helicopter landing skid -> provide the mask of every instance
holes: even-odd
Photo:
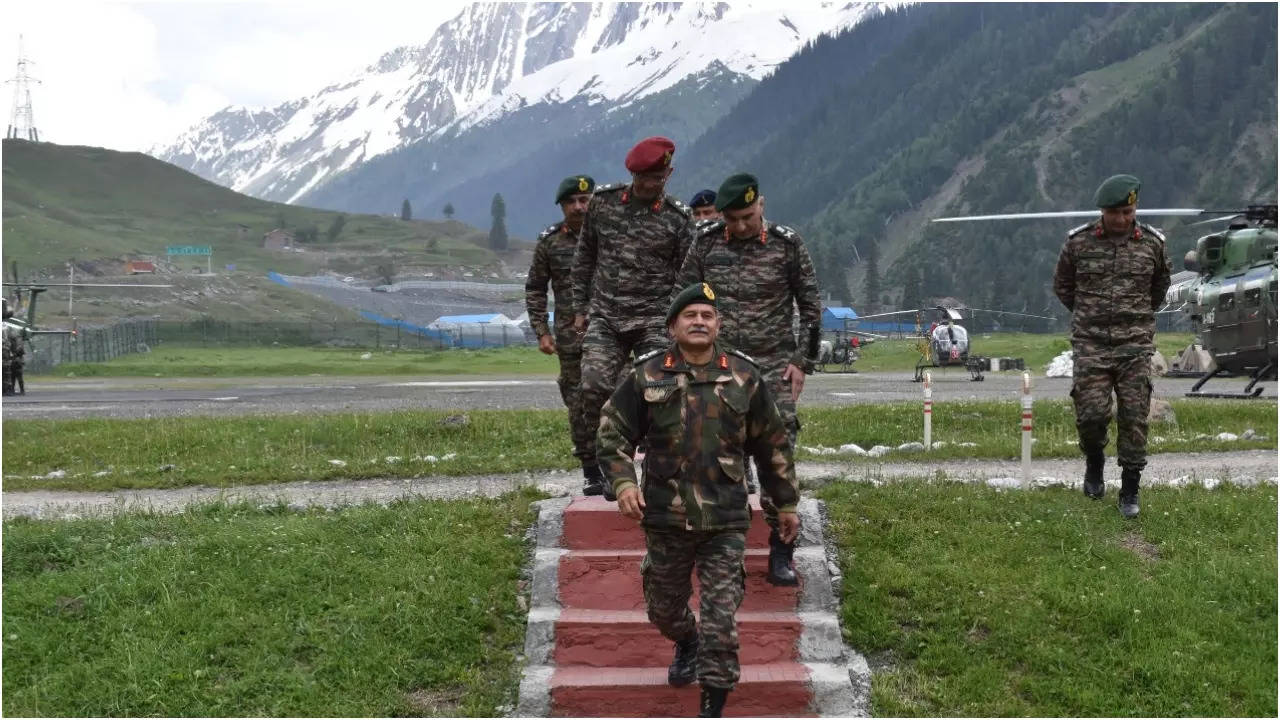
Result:
[[[1187,397],[1221,398],[1228,399],[1255,399],[1260,397],[1265,388],[1257,385],[1275,371],[1276,366],[1274,360],[1252,372],[1250,379],[1243,392],[1238,393],[1222,392],[1208,392],[1200,390],[1207,382],[1222,373],[1222,369],[1216,368],[1202,375],[1189,392],[1185,393]]]

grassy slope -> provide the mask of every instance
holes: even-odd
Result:
[[[108,489],[202,485],[219,486],[310,480],[456,475],[574,468],[565,412],[548,410],[492,411],[472,410],[466,423],[446,422],[449,411],[421,411],[217,418],[92,419],[4,421],[3,486],[6,491],[28,489]],[[1231,401],[1174,400],[1179,425],[1155,424],[1151,430],[1153,451],[1201,451],[1274,448],[1275,402],[1241,403]],[[1014,403],[952,403],[935,406],[934,440],[950,444],[930,454],[930,461],[965,458],[1015,458],[1019,456],[1018,409]],[[895,445],[920,438],[921,418],[917,402],[886,405],[803,409],[801,445],[835,447],[846,443]],[[1078,457],[1073,416],[1067,402],[1043,399],[1036,403],[1036,457]],[[1225,443],[1206,437],[1225,431],[1240,434],[1250,427],[1267,438]],[[921,459],[919,455],[895,453],[888,459]],[[801,458],[834,459],[801,452]],[[65,477],[46,477],[59,469]]]
[[[8,140],[3,143],[3,218],[5,234],[5,262],[16,258],[24,268],[61,267],[70,257],[79,260],[155,256],[163,260],[166,245],[213,245],[215,267],[234,262],[239,269],[263,272],[269,269],[287,273],[310,272],[336,261],[335,269],[354,267],[352,258],[363,258],[362,267],[385,258],[399,265],[491,264],[496,259],[483,245],[484,233],[457,222],[401,222],[398,218],[350,214],[336,244],[319,243],[312,252],[300,254],[269,251],[260,248],[263,233],[278,227],[281,216],[292,229],[313,225],[323,234],[339,213],[261,201],[224,188],[141,153],[123,153],[99,148]],[[427,243],[434,239],[439,250],[427,253]],[[184,258],[183,268],[198,261]]]

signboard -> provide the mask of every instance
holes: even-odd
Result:
[[[206,256],[212,256],[212,246],[189,246],[168,246],[165,252],[169,255],[183,255]]]

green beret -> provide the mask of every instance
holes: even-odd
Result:
[[[1104,181],[1095,192],[1094,199],[1095,205],[1100,208],[1113,208],[1136,204],[1141,182],[1135,176],[1124,174],[1112,176]]]
[[[557,190],[554,203],[559,204],[564,202],[565,198],[573,194],[588,193],[593,192],[595,185],[595,181],[590,176],[582,175],[577,175],[568,177],[561,181]]]
[[[685,287],[674,299],[666,316],[666,322],[669,326],[677,315],[688,305],[699,303],[707,304],[716,307],[716,296],[708,283],[700,282]]]
[[[759,196],[759,183],[755,176],[745,173],[740,173],[728,177],[721,185],[716,195],[715,205],[716,211],[743,209],[753,204]]]

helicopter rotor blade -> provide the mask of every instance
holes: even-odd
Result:
[[[994,220],[1028,219],[1081,218],[1097,218],[1100,214],[1100,210],[1090,211],[1069,211],[1026,213],[1020,213],[934,218],[930,222],[956,222]],[[1140,209],[1135,210],[1138,216],[1196,216],[1206,213],[1201,209],[1168,208],[1162,209]]]
[[[984,309],[980,308],[965,308],[972,312],[983,312],[992,314],[1009,315],[1041,319],[1052,320],[1052,317],[1032,314],[1009,311]]]
[[[1233,214],[1228,216],[1206,219],[1189,224],[1188,227],[1192,227],[1201,225],[1225,222],[1236,220],[1234,219],[1245,217],[1243,214]]]
[[[847,322],[856,322],[869,319],[907,314],[913,314],[924,311],[914,310],[900,310],[902,311],[897,311],[867,315],[861,315],[856,318],[849,318]]]

